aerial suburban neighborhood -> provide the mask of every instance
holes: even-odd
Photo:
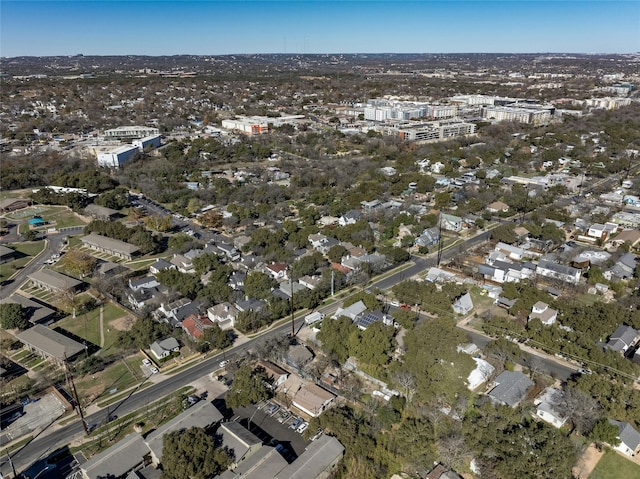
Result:
[[[640,54],[257,55],[1,58],[0,147],[1,408],[0,456],[2,477],[294,479],[355,478],[597,478],[599,463],[640,478],[640,107],[638,94]]]

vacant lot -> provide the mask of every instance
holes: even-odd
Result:
[[[589,477],[589,479],[605,479],[636,478],[640,477],[640,465],[636,464],[630,460],[625,458],[611,450],[607,450]]]

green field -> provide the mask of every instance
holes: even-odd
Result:
[[[589,475],[589,479],[605,479],[636,478],[640,477],[640,466],[622,456],[614,451],[608,449],[597,465],[593,472]]]
[[[100,306],[88,312],[77,315],[76,318],[69,316],[56,323],[56,326],[68,331],[100,347]],[[127,313],[112,303],[106,303],[104,306],[103,320],[105,343],[103,348],[107,349],[114,344],[119,331],[108,327],[110,321],[125,316]]]

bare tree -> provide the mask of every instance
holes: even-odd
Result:
[[[416,379],[414,375],[407,371],[399,371],[394,375],[393,379],[396,384],[402,388],[402,392],[406,399],[407,403],[411,404],[414,395],[416,391]]]
[[[603,413],[601,406],[596,399],[578,389],[567,387],[559,399],[556,405],[559,414],[569,417],[578,433],[584,435],[589,433],[597,421],[602,417]]]

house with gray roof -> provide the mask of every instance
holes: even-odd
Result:
[[[619,431],[618,437],[620,441],[619,445],[613,448],[628,456],[633,457],[640,453],[640,434],[630,423],[609,419],[609,423],[617,427]]]
[[[4,245],[0,245],[0,264],[14,260],[17,256],[17,252],[14,250]]]
[[[288,463],[284,458],[274,447],[266,446],[262,446],[261,448],[245,460],[233,470],[228,470],[217,476],[215,479],[275,479],[277,475]]]
[[[571,267],[558,264],[541,258],[536,269],[536,274],[546,277],[559,280],[573,284],[578,284],[581,276],[581,270]]]
[[[117,218],[121,213],[117,210],[94,204],[90,204],[84,208],[84,213],[85,215],[98,220],[107,221]]]
[[[54,319],[56,311],[41,303],[36,298],[27,298],[19,294],[13,294],[10,296],[0,300],[0,304],[19,304],[22,308],[25,314],[25,318],[32,324],[50,324]]]
[[[160,426],[148,435],[144,441],[151,452],[151,456],[152,462],[156,465],[160,463],[162,459],[163,436],[167,433],[189,429],[193,427],[207,428],[219,423],[223,420],[223,416],[217,408],[209,401],[200,401],[171,420]]]
[[[97,234],[92,233],[80,239],[85,247],[114,256],[128,260],[131,260],[139,251],[138,247],[129,243]]]
[[[179,352],[180,346],[176,338],[170,337],[160,341],[154,341],[150,346],[150,350],[158,360],[168,357],[174,352]]]
[[[557,428],[561,427],[567,422],[568,417],[558,411],[558,406],[564,395],[563,391],[552,387],[548,387],[543,392],[534,402],[536,409],[535,415],[539,418]]]
[[[224,330],[232,328],[235,326],[235,322],[240,312],[235,306],[228,302],[224,302],[208,308],[207,313],[208,318],[214,323],[218,324],[219,327]]]
[[[158,258],[155,263],[152,264],[149,268],[150,273],[154,275],[158,274],[159,272],[164,270],[167,269],[174,269],[177,267],[168,261],[162,258]]]
[[[504,371],[499,376],[494,379],[494,386],[488,394],[491,400],[496,403],[506,405],[510,407],[515,407],[523,400],[527,392],[534,384],[527,376],[520,372],[516,371]]]
[[[606,345],[606,348],[622,353],[623,355],[637,342],[640,337],[640,332],[627,325],[620,325],[610,337]]]
[[[469,292],[467,292],[456,300],[453,305],[454,312],[457,314],[465,315],[470,313],[474,306],[472,299]]]
[[[27,276],[35,286],[56,293],[64,293],[69,291],[74,292],[78,290],[83,283],[83,282],[69,276],[47,269],[42,269]]]
[[[50,360],[60,365],[64,364],[65,360],[70,360],[85,350],[84,345],[66,336],[43,325],[38,324],[16,335],[16,338],[26,346],[29,350],[42,357]]]
[[[230,421],[222,423],[216,433],[221,436],[222,442],[222,447],[226,448],[231,455],[233,459],[231,468],[233,469],[239,466],[243,461],[247,459],[262,447],[262,441],[247,429],[237,422]]]
[[[635,256],[631,253],[626,253],[608,270],[604,272],[604,277],[609,280],[627,280],[633,277],[636,268],[639,263]]]
[[[323,435],[309,444],[303,453],[294,461],[276,475],[276,479],[317,479],[331,477],[331,473],[337,466],[343,457],[345,449],[343,445],[333,436]]]
[[[80,465],[83,479],[92,479],[119,478],[136,469],[146,463],[149,459],[150,452],[141,435],[134,432],[107,449],[91,458],[86,462]]]
[[[345,308],[339,307],[336,312],[331,318],[336,319],[341,316],[345,316],[349,318],[353,321],[355,320],[357,316],[364,312],[367,308],[363,301],[361,299],[355,303]]]

